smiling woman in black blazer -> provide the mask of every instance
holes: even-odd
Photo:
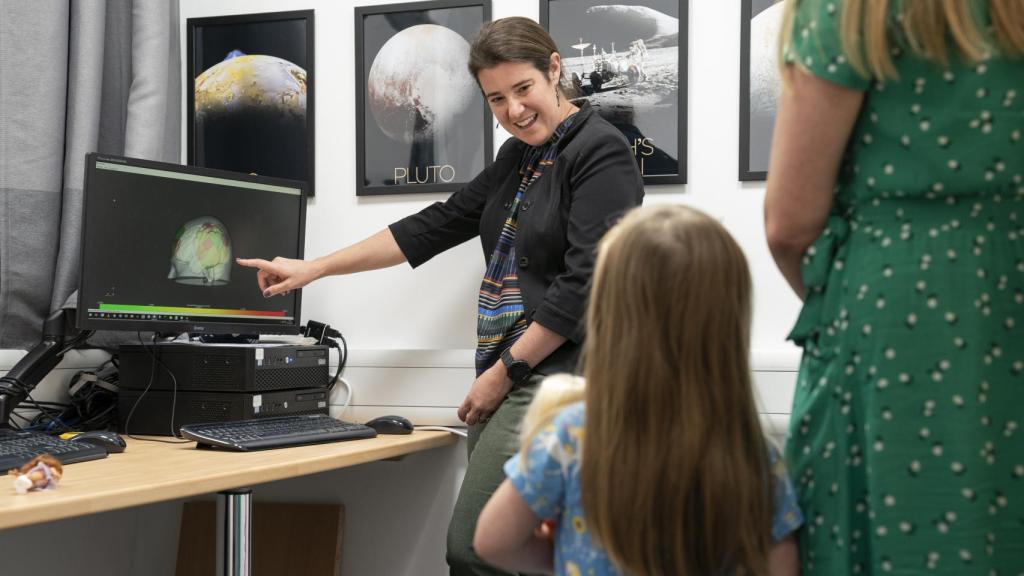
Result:
[[[239,260],[240,264],[258,268],[259,286],[266,296],[284,293],[322,277],[378,269],[406,262],[415,267],[450,248],[479,235],[487,268],[479,296],[477,376],[457,413],[469,426],[469,464],[448,534],[448,561],[453,574],[503,574],[479,561],[471,546],[477,515],[503,477],[502,463],[517,450],[519,422],[542,375],[575,370],[583,336],[582,319],[598,241],[621,214],[643,201],[643,182],[631,149],[622,134],[585,104],[579,108],[568,100],[561,87],[561,59],[553,40],[537,23],[525,18],[505,18],[484,25],[471,46],[470,68],[499,124],[513,136],[500,149],[494,162],[446,201],[433,204],[362,241],[315,260]]]

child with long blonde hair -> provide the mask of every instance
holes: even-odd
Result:
[[[523,450],[505,464],[507,478],[481,513],[474,541],[476,551],[484,560],[511,570],[565,574],[629,574],[690,576],[716,574],[796,574],[796,548],[792,533],[803,521],[779,455],[767,442],[759,425],[748,363],[752,281],[741,248],[718,222],[699,211],[680,206],[638,208],[622,219],[601,241],[588,310],[583,381],[566,375],[546,380],[523,422]]]

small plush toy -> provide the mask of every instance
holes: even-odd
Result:
[[[56,458],[48,454],[42,454],[35,457],[19,469],[11,469],[8,475],[15,476],[14,487],[17,493],[24,494],[33,490],[47,490],[56,488],[62,476],[62,465]]]

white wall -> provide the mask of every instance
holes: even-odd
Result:
[[[324,279],[304,289],[303,315],[342,329],[353,349],[348,377],[357,387],[353,403],[364,408],[345,414],[358,420],[395,407],[410,407],[423,423],[454,423],[453,410],[470,384],[474,338],[476,293],[483,270],[483,258],[478,241],[471,241],[439,256],[413,272],[407,265],[360,275]],[[762,217],[763,185],[737,182],[740,2],[691,1],[689,11],[689,91],[687,121],[689,185],[647,187],[647,203],[675,202],[696,206],[719,218],[738,240],[748,257],[756,283],[753,335],[754,365],[766,412],[787,412],[792,388],[774,378],[765,382],[761,372],[793,371],[799,354],[784,339],[798,311],[798,303],[775,268],[764,240]],[[316,135],[317,196],[308,204],[306,255],[312,258],[366,237],[402,217],[448,195],[440,194],[355,197],[354,188],[356,167],[353,5],[390,3],[275,0],[181,0],[182,23],[189,18],[240,13],[314,8],[316,24]],[[516,15],[538,18],[538,2],[493,0],[493,18]],[[392,371],[385,374],[369,368],[387,365],[417,369],[429,365],[442,371],[403,372],[400,386],[391,385]],[[495,150],[508,134],[499,128],[495,132]],[[343,392],[333,398],[336,405],[344,398]]]
[[[344,415],[360,421],[385,412],[400,412],[420,423],[454,423],[454,410],[471,382],[476,293],[483,270],[483,258],[477,241],[454,248],[415,271],[406,266],[350,277],[325,279],[304,290],[304,320],[314,318],[343,330],[353,351],[345,377],[355,384],[354,408]],[[755,314],[753,332],[753,365],[764,412],[783,424],[789,409],[798,352],[784,340],[800,306],[773,265],[764,240],[762,219],[763,185],[737,182],[739,85],[740,1],[693,0],[689,1],[689,86],[687,122],[689,185],[648,187],[647,203],[675,202],[696,206],[721,219],[743,247],[755,278]],[[357,198],[355,192],[354,5],[389,2],[345,2],[334,0],[181,0],[182,46],[185,42],[184,20],[193,17],[313,8],[316,12],[316,135],[317,197],[308,204],[306,255],[317,256],[368,236],[393,221],[446,196],[442,194]],[[342,557],[345,574],[444,575],[443,535],[465,463],[464,444],[412,457],[394,466],[384,463],[265,486],[256,497],[293,498],[308,494],[317,501],[342,501],[348,504],[347,543]],[[85,524],[109,528],[127,549],[146,550],[162,547],[158,558],[173,558],[174,528],[156,532],[122,529],[136,519],[160,519],[176,510],[173,504],[99,516]],[[536,1],[493,0],[493,18],[516,15],[538,18]],[[92,555],[77,573],[171,573],[133,568]],[[31,528],[0,534],[0,554],[15,550],[43,529]],[[58,541],[78,536],[82,521],[54,523],[45,533]],[[397,544],[379,536],[398,517],[416,528],[403,530]],[[344,393],[338,389],[332,402],[337,412]],[[499,128],[496,145],[506,136]]]

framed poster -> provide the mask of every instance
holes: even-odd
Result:
[[[781,89],[781,81],[778,71],[777,48],[778,32],[781,25],[784,3],[777,0],[742,0],[741,33],[740,121],[739,181],[762,181],[766,179],[778,100]]]
[[[309,196],[315,193],[314,74],[314,16],[312,10],[187,19],[187,162],[192,165],[306,181]]]
[[[588,101],[597,113],[621,130],[632,147],[646,184],[673,184],[686,182],[687,38],[687,0],[636,0],[628,4],[609,4],[604,0],[540,0],[540,22],[547,29],[559,48],[564,66],[564,75],[577,102]]]
[[[451,192],[472,180],[492,159],[493,138],[489,112],[475,80],[468,70],[469,45],[482,24],[490,19],[490,0],[440,0],[435,1],[360,7],[355,8],[356,147],[357,151],[356,195],[376,195],[421,192]]]

